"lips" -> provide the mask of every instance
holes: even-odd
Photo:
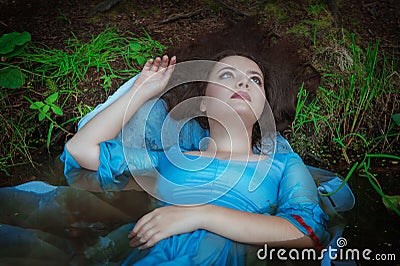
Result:
[[[239,91],[235,93],[231,96],[231,99],[240,99],[244,100],[251,101],[250,95],[247,92],[243,91]]]

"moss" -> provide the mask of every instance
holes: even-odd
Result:
[[[310,29],[307,25],[302,22],[298,23],[300,24],[295,24],[295,25],[288,29],[287,33],[291,33],[296,35],[303,36],[311,37],[311,34]]]
[[[275,3],[268,3],[264,5],[264,11],[268,13],[272,18],[278,22],[283,22],[288,20],[288,15],[286,11],[279,5]]]

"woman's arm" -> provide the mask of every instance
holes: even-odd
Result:
[[[161,94],[168,82],[174,69],[176,58],[172,56],[171,61],[166,55],[162,58],[157,58],[154,60],[148,60],[143,69],[140,75],[133,85],[131,89],[120,98],[104,110],[98,114],[80,129],[72,139],[66,144],[66,148],[80,166],[87,169],[97,171],[99,164],[99,158],[100,150],[99,145],[101,142],[115,138],[122,128],[143,104],[150,99]]]
[[[200,205],[196,206],[170,206],[159,208],[142,217],[138,222],[128,237],[132,239],[130,243],[131,246],[137,246],[142,245],[141,248],[147,248],[153,246],[161,240],[174,235],[191,232],[199,229],[203,229],[220,235],[235,241],[250,244],[267,244],[272,246],[291,247],[312,247],[314,244],[310,237],[306,236],[288,221],[281,217],[271,216],[240,211],[213,205]]]
[[[190,232],[199,229],[204,229],[236,241],[251,244],[267,244],[272,246],[291,247],[305,247],[318,246],[330,239],[325,227],[327,217],[319,206],[318,192],[314,181],[298,154],[292,153],[286,155],[286,166],[279,184],[277,213],[273,216],[245,212],[212,205],[191,206],[186,207],[178,206],[169,206],[157,209],[141,218],[129,236],[132,240],[130,245],[138,245],[143,244],[144,249],[169,236]]]
[[[304,248],[305,247],[313,247],[313,242],[310,237],[306,236],[291,223],[287,220],[280,217],[246,212],[213,205],[204,205],[199,212],[203,214],[199,215],[201,223],[198,227],[220,235],[238,242],[261,245],[266,243],[271,246],[290,247]]]

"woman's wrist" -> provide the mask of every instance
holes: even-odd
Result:
[[[130,90],[132,96],[137,99],[141,99],[145,102],[155,97],[155,95],[153,95],[153,93],[146,88],[146,83],[142,82],[138,81],[140,82],[135,82],[132,86]]]
[[[207,224],[210,220],[210,214],[212,210],[212,206],[214,205],[206,204],[202,204],[204,205],[199,205],[195,207],[195,212],[197,223],[196,227],[198,228],[196,229],[207,229]]]

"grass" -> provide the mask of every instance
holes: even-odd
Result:
[[[0,150],[0,170],[9,175],[8,169],[16,165],[29,163],[33,165],[32,153],[44,144],[49,150],[53,140],[53,135],[66,135],[71,134],[78,120],[94,108],[89,105],[90,101],[86,98],[88,93],[94,94],[97,101],[105,100],[100,95],[107,96],[112,88],[116,88],[118,83],[131,77],[136,74],[147,59],[161,54],[166,47],[154,40],[145,31],[142,37],[132,33],[119,34],[117,28],[109,28],[85,42],[75,36],[66,41],[64,49],[52,49],[43,44],[29,43],[26,50],[14,58],[15,64],[25,76],[25,83],[20,89],[0,89],[0,96],[1,123],[0,128],[2,146]],[[93,88],[91,83],[96,83],[100,89]],[[89,77],[98,77],[98,80],[89,80]],[[17,106],[8,104],[18,102]]]
[[[32,46],[32,53],[27,53],[23,55],[24,64],[31,66],[37,66],[34,72],[26,71],[30,74],[39,79],[46,79],[54,80],[57,84],[61,83],[69,87],[76,87],[77,82],[81,82],[90,68],[94,68],[97,72],[101,72],[116,78],[125,78],[138,72],[138,66],[142,65],[146,59],[158,52],[162,51],[165,47],[153,39],[146,33],[145,37],[123,37],[117,33],[117,28],[108,28],[97,36],[95,36],[87,43],[81,41],[76,37],[68,40],[64,50],[52,49],[45,47]],[[125,64],[125,68],[121,69],[113,69],[110,63],[122,60]]]
[[[400,91],[398,87],[400,83],[400,79],[397,59],[393,55],[389,58],[379,51],[379,41],[369,45],[365,51],[356,45],[355,37],[352,33],[348,38],[333,49],[340,49],[346,52],[346,58],[329,58],[329,56],[338,56],[337,52],[317,58],[318,63],[323,72],[323,82],[317,93],[317,97],[306,105],[308,94],[302,87],[299,93],[295,120],[292,127],[291,140],[296,150],[301,151],[303,156],[311,155],[314,159],[325,165],[333,165],[340,161],[345,161],[351,167],[346,180],[356,172],[368,179],[373,187],[388,205],[400,216],[400,210],[392,204],[380,187],[376,177],[370,172],[371,158],[389,158],[393,160],[400,160],[394,153],[398,152],[396,145],[400,138],[400,128],[392,118],[395,113],[400,111]],[[340,67],[340,63],[336,64],[338,68],[333,72],[332,63],[336,60],[346,60],[345,67]],[[321,55],[321,51],[327,51],[326,47],[316,50],[316,54]],[[339,158],[334,158],[337,154]]]
[[[396,86],[400,80],[396,68],[396,58],[391,58],[390,62],[385,56],[378,54],[379,41],[374,45],[370,45],[362,57],[354,42],[351,47],[354,64],[346,73],[325,73],[323,83],[318,92],[317,98],[307,105],[306,100],[308,95],[305,90],[300,90],[298,101],[295,121],[293,127],[293,137],[302,132],[307,135],[315,132],[315,138],[321,143],[332,141],[342,149],[342,154],[348,163],[350,163],[347,152],[353,146],[359,144],[369,153],[380,146],[380,152],[390,151],[391,147],[390,139],[398,136],[395,121],[391,119],[392,114],[399,109],[399,91]],[[377,117],[384,118],[382,123]],[[321,138],[326,140],[321,142]],[[314,142],[312,145],[318,144]]]
[[[324,3],[318,3],[318,1],[308,1],[301,4],[303,9],[302,16],[305,19],[299,20],[296,24],[292,25],[287,29],[287,33],[305,37],[311,41],[312,41],[314,47],[318,46],[317,45],[318,39],[318,35],[324,35],[333,27],[334,21],[333,17],[329,11],[327,5]],[[296,9],[291,11],[296,13]]]

